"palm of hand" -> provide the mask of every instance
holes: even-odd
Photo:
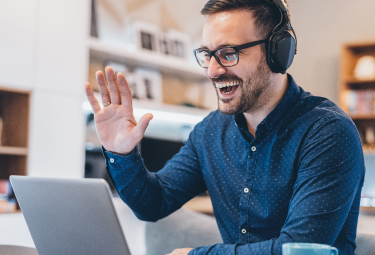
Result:
[[[143,137],[146,128],[149,122],[152,118],[152,114],[147,114],[142,117],[138,124],[137,123],[133,115],[131,92],[125,78],[122,74],[118,74],[118,84],[113,69],[107,66],[106,71],[107,78],[109,85],[107,86],[102,72],[97,72],[97,79],[103,103],[104,102],[110,102],[111,104],[101,109],[99,104],[93,93],[90,83],[86,83],[86,93],[94,113],[97,132],[99,138],[106,150],[119,154],[129,154]]]

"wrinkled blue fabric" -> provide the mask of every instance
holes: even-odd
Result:
[[[361,189],[363,185],[365,169],[362,148],[358,133],[352,120],[338,107],[326,98],[317,97],[305,91],[296,84],[292,77],[288,75],[289,87],[281,102],[258,126],[254,138],[248,131],[243,114],[233,116],[214,111],[195,127],[186,143],[176,155],[157,173],[148,172],[137,148],[128,156],[120,156],[103,150],[106,161],[107,170],[120,196],[130,207],[138,218],[147,221],[156,221],[179,209],[182,205],[197,195],[207,190],[211,198],[215,216],[223,239],[223,244],[195,248],[188,254],[282,254],[282,244],[290,242],[302,242],[328,244],[337,247],[341,255],[354,254],[357,223],[359,210]]]

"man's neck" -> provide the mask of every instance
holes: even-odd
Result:
[[[288,79],[286,73],[285,75],[275,74],[274,89],[270,99],[268,100],[266,104],[261,106],[259,109],[253,112],[245,112],[244,114],[249,132],[255,137],[256,128],[272,110],[274,110],[281,101],[287,90],[288,86]]]

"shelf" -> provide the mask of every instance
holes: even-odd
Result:
[[[344,80],[344,82],[350,85],[374,85],[374,87],[373,87],[375,90],[375,80],[359,80],[354,77],[346,77]]]
[[[361,206],[360,208],[360,212],[362,213],[375,214],[375,207],[367,207]]]
[[[88,41],[90,52],[90,57],[103,61],[119,61],[133,67],[140,67],[140,66],[158,70],[163,74],[176,77],[195,82],[206,82],[208,79],[205,74],[204,69],[197,64],[195,65],[185,60],[170,56],[165,56],[158,53],[138,51],[131,52],[124,47],[114,46],[102,42],[96,38],[90,37]]]
[[[367,149],[369,148],[363,148],[363,151],[364,155],[375,155],[375,148]]]
[[[27,148],[19,147],[1,146],[0,147],[0,155],[16,155],[27,156],[28,154],[28,150]]]
[[[375,120],[375,114],[369,114],[367,115],[349,115],[352,120]]]
[[[372,53],[375,51],[375,41],[370,41],[366,42],[350,43],[345,45],[345,48],[351,51],[355,54],[359,54],[357,55]]]

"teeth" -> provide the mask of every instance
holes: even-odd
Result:
[[[227,82],[223,83],[215,83],[216,88],[221,88],[231,86],[239,85],[239,83],[237,82]]]

